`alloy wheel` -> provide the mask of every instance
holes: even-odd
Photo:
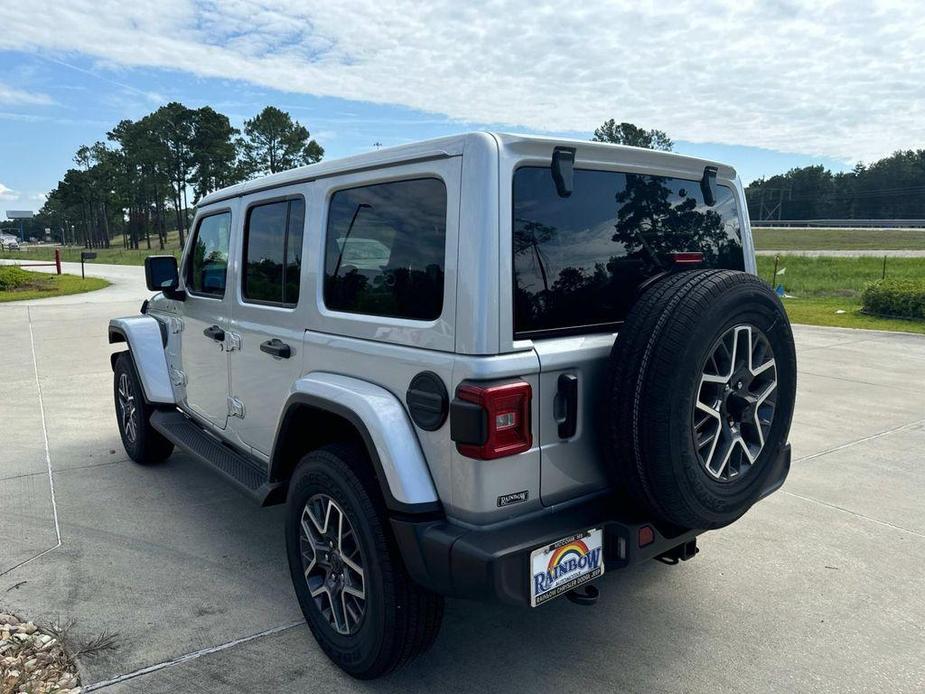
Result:
[[[300,525],[300,540],[303,572],[310,594],[323,618],[340,634],[351,635],[359,630],[366,612],[366,585],[363,559],[358,536],[346,514],[334,499],[324,494],[316,494],[310,498],[303,508]]]
[[[118,397],[122,429],[127,439],[132,443],[136,442],[137,432],[137,411],[134,393],[131,383],[126,373],[122,373],[119,378]]]
[[[764,447],[773,421],[776,404],[777,368],[772,348],[765,334],[755,326],[744,324],[732,327],[719,338],[708,354],[703,370],[693,415],[693,433],[700,462],[707,474],[717,481],[727,482],[739,479],[753,467]]]

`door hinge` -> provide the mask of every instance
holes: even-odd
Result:
[[[234,351],[240,351],[242,343],[241,335],[233,332],[226,332],[225,347],[225,351],[229,352]]]
[[[245,407],[243,402],[237,398],[229,396],[227,400],[228,406],[228,417],[234,417],[245,418]]]
[[[187,382],[187,378],[185,372],[174,368],[170,368],[170,377],[171,381],[174,386],[186,386]]]
[[[182,332],[184,327],[183,321],[177,318],[170,317],[168,321],[169,330],[171,334],[178,334]]]

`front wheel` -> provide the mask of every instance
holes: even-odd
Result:
[[[125,450],[131,459],[142,464],[156,463],[165,460],[173,451],[174,445],[151,426],[149,421],[153,408],[145,402],[142,387],[134,366],[130,352],[122,352],[116,360],[114,374],[114,395],[116,415],[119,431]]]
[[[426,651],[436,638],[443,615],[443,598],[414,584],[406,571],[387,527],[384,509],[376,490],[354,472],[369,464],[361,450],[347,446],[328,446],[304,456],[291,480],[287,502],[286,527],[287,551],[294,588],[310,629],[327,656],[345,672],[360,679],[371,679],[385,674]]]

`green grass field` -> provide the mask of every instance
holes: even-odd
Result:
[[[161,251],[156,243],[152,241],[152,247],[149,251],[144,244],[137,250],[122,248],[120,239],[119,245],[114,244],[108,249],[88,249],[97,254],[97,258],[86,262],[125,265],[144,265],[144,260],[148,255],[163,254],[173,254],[179,258],[181,251],[175,242]],[[22,260],[26,262],[34,261],[39,262],[54,261],[54,248],[44,247],[35,248],[26,246],[20,251],[0,251],[0,258],[9,258]],[[61,261],[66,262],[80,262],[81,251],[88,250],[81,247],[61,247]]]
[[[785,270],[775,278],[774,285],[783,284],[786,293],[793,297],[783,299],[792,323],[925,333],[925,321],[884,318],[861,313],[861,295],[866,284],[882,278],[883,259],[872,257],[848,258],[785,256],[780,259],[779,268]],[[925,258],[887,258],[886,277],[891,278],[911,279],[925,277]],[[759,276],[770,282],[772,278],[774,257],[758,256]]]
[[[82,278],[69,274],[58,275],[27,271],[13,266],[0,266],[0,298],[0,302],[6,302],[69,295],[97,290],[109,286],[109,282],[100,278]]]
[[[925,229],[829,229],[771,228],[753,228],[756,250],[925,250]]]

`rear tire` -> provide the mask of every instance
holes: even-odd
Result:
[[[437,637],[444,609],[443,598],[416,585],[408,575],[388,528],[384,505],[371,479],[359,477],[355,471],[365,469],[369,462],[360,448],[344,445],[330,445],[309,453],[301,460],[292,477],[287,500],[286,525],[287,551],[293,584],[301,609],[313,634],[326,655],[345,672],[361,680],[382,676],[427,651]],[[327,526],[349,528],[340,535]],[[324,519],[343,518],[333,523]]]
[[[747,273],[723,270],[690,271],[671,276],[648,290],[627,317],[612,350],[608,428],[615,482],[625,488],[631,501],[643,512],[674,526],[707,529],[727,525],[745,513],[767,487],[774,462],[786,443],[792,416],[796,385],[796,360],[791,328],[780,300],[763,281]]]
[[[150,426],[150,417],[155,409],[145,401],[143,389],[129,351],[120,354],[116,360],[114,374],[114,395],[117,423],[124,448],[131,459],[139,464],[152,464],[161,462],[171,455],[175,445]]]

